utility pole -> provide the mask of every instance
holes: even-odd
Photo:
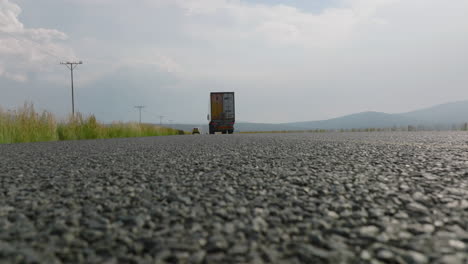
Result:
[[[165,116],[160,115],[159,117],[160,119],[160,126],[162,126],[162,121]]]
[[[69,70],[70,68],[71,76],[71,82],[72,100],[72,115],[73,117],[75,112],[74,103],[74,87],[73,72],[76,67],[81,64],[83,64],[83,62],[81,61],[77,62],[63,62],[59,63],[62,65],[66,65]]]
[[[135,106],[135,109],[136,107],[139,111],[139,123],[141,126],[141,112],[144,107],[145,109],[145,106]]]

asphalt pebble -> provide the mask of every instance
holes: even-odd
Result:
[[[314,263],[468,263],[468,134],[461,132],[337,133],[329,133],[181,136],[0,145],[0,263]]]

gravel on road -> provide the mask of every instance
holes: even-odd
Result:
[[[468,263],[468,134],[460,132],[340,133],[328,133],[176,136],[147,138],[80,141],[6,145],[0,145],[0,263],[326,263]]]

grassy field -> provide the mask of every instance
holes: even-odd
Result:
[[[5,143],[39,142],[46,141],[93,139],[136,137],[140,137],[170,135],[176,135],[180,132],[174,129],[147,124],[127,123],[122,123],[118,122],[108,125],[100,124],[93,115],[85,116],[78,114],[71,116],[66,120],[60,121],[50,112],[45,111],[38,113],[31,104],[25,104],[24,106],[12,111],[7,111],[0,109],[0,144]]]

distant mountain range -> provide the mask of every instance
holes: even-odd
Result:
[[[453,125],[459,125],[468,122],[468,101],[458,101],[439,105],[423,109],[405,113],[393,114],[378,112],[363,112],[326,120],[299,122],[276,124],[250,123],[239,122],[235,124],[236,131],[292,131],[324,129],[326,130],[347,129],[384,128],[411,126],[422,126],[441,129],[449,128]],[[186,130],[190,130],[194,127],[199,127],[204,131],[208,131],[208,124],[199,125],[193,124],[176,124],[171,126],[178,129]]]

